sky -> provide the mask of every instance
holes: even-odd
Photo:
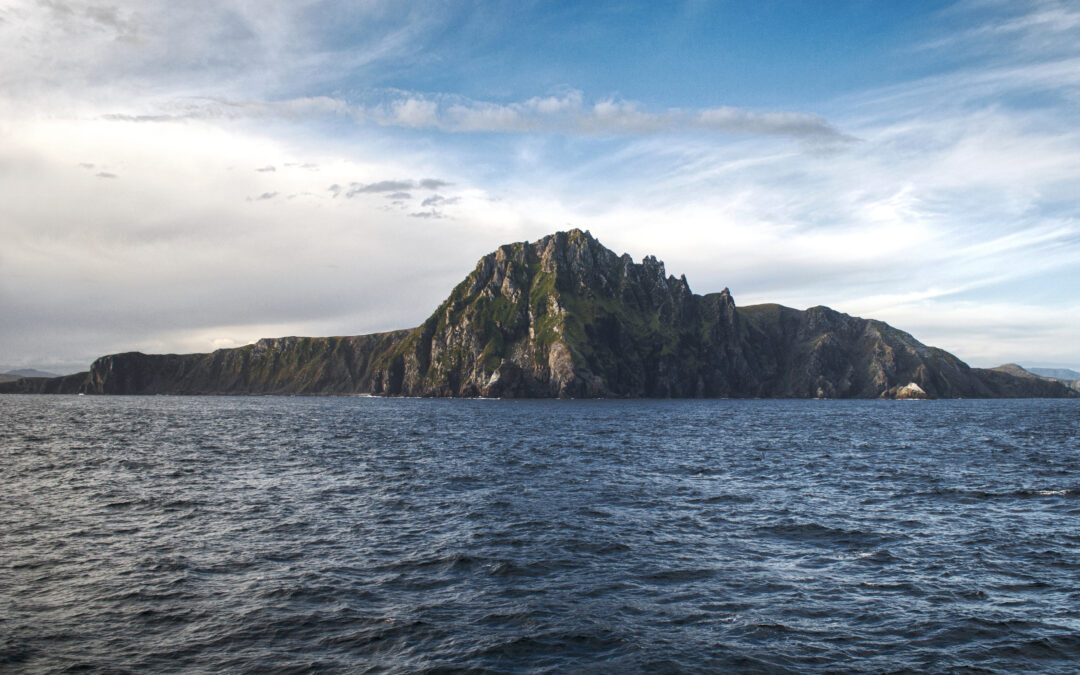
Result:
[[[349,335],[415,326],[422,322],[487,251],[574,227],[588,230],[610,249],[636,257],[655,255],[700,294],[730,288],[738,306],[772,301],[798,308],[825,305],[849,314],[883,320],[978,367],[1012,363],[1080,368],[1080,3],[1054,0],[962,0],[958,2],[637,2],[173,1],[0,0],[0,366],[74,373],[102,354],[136,350],[152,353],[203,352],[283,335]]]

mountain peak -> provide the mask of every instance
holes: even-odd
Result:
[[[605,392],[609,366],[620,358],[606,345],[614,330],[627,343],[647,334],[656,337],[660,331],[677,332],[675,325],[693,313],[694,297],[685,278],[667,277],[663,263],[651,255],[635,264],[629,255],[618,256],[586,231],[575,229],[548,235],[536,241],[504,245],[481,258],[474,270],[424,324],[418,339],[417,363],[426,364],[425,381],[437,391],[452,391],[488,395],[505,394],[506,387],[524,388],[530,395],[599,395]],[[637,395],[644,395],[648,387],[642,382],[634,385]]]
[[[1005,373],[1017,377],[1032,379],[1038,378],[1039,376],[1025,369],[1018,364],[1012,363],[1007,363],[991,369],[992,370]]]

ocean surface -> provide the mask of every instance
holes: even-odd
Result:
[[[898,671],[1075,672],[1080,668],[1080,401],[522,401],[256,397],[122,397],[0,396],[0,670],[18,672],[95,669],[141,672],[410,672],[432,670],[508,672],[894,672]]]

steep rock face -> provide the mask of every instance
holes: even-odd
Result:
[[[382,371],[372,366],[372,358],[397,344],[408,335],[408,330],[362,336],[319,338],[293,337],[265,339],[241,348],[219,350],[209,354],[151,355],[133,352],[100,357],[91,367],[81,391],[88,393],[115,394],[210,394],[233,393],[262,394],[337,394],[370,392],[376,388],[375,380],[381,380]]]
[[[252,345],[205,354],[149,355],[133,352],[102,357],[85,373],[58,379],[29,378],[0,384],[0,392],[135,394],[334,394],[367,393],[383,395],[529,397],[896,397],[911,382],[931,397],[1076,396],[1061,383],[997,371],[973,369],[946,351],[927,346],[883,322],[852,317],[821,306],[802,311],[772,304],[737,308],[728,290],[703,296],[693,294],[685,278],[667,275],[663,263],[650,255],[639,263],[606,249],[586,231],[555,233],[538,241],[508,244],[485,256],[425,322],[415,329],[348,337],[263,339]]]
[[[26,377],[0,383],[0,393],[43,394],[72,394],[81,393],[85,391],[88,372],[81,372],[65,376],[55,377]]]
[[[1062,388],[1069,390],[1075,397],[1075,392],[1080,391],[1080,381],[1066,381],[1038,376],[1015,364],[1006,364],[990,369],[974,369],[995,397],[1009,398],[1030,397],[1060,397]]]
[[[400,393],[415,395],[550,396],[712,396],[734,394],[731,383],[753,378],[740,350],[738,319],[728,292],[705,298],[692,294],[684,277],[679,279],[666,275],[663,264],[651,256],[636,264],[628,255],[618,256],[585,232],[575,230],[548,236],[536,242],[507,245],[481,259],[476,268],[422,326],[407,339],[401,354],[405,373]]]
[[[762,395],[780,397],[893,398],[901,387],[913,381],[931,397],[989,396],[994,394],[967,365],[948,352],[922,344],[911,336],[882,322],[854,317],[821,306],[802,311],[776,305],[758,305],[741,308],[740,313],[751,327],[750,339],[759,358]]]

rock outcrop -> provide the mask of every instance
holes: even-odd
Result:
[[[926,392],[917,384],[913,382],[898,389],[894,398],[901,399],[924,399],[928,398]]]
[[[704,297],[693,295],[685,279],[667,275],[663,264],[651,256],[636,264],[628,255],[618,256],[588,234],[577,230],[547,237],[537,242],[506,245],[481,259],[476,268],[423,325],[406,340],[400,352],[404,372],[399,391],[387,388],[386,392],[419,395],[543,396],[582,397],[609,396],[647,397],[739,395],[753,380],[752,366],[743,355],[739,320],[729,292]]]
[[[414,329],[351,337],[263,339],[252,345],[205,354],[172,355],[118,354],[98,358],[87,373],[52,379],[30,378],[0,385],[0,392],[126,394],[349,394],[515,397],[903,397],[906,385],[914,384],[929,397],[1068,396],[1076,394],[1058,383],[971,368],[951,354],[925,345],[885,323],[848,316],[821,306],[802,311],[772,304],[737,308],[728,290],[703,296],[692,293],[685,277],[675,278],[651,255],[639,263],[606,249],[586,231],[556,232],[538,241],[508,244],[483,257],[474,269],[422,325]]]

